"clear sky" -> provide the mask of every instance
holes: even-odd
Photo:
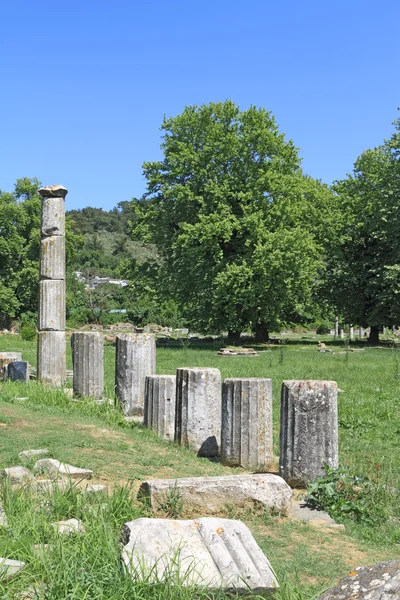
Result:
[[[272,110],[282,131],[299,147],[306,173],[329,183],[350,173],[354,160],[365,149],[376,145],[391,135],[400,100],[400,0],[144,0],[64,0],[3,0],[0,4],[0,189],[12,191],[16,177],[35,176],[46,185],[60,183],[68,187],[67,209],[98,206],[107,209],[145,191],[142,162],[160,158],[160,127],[164,114],[171,116],[180,113],[185,105],[232,99],[244,109],[252,104]]]

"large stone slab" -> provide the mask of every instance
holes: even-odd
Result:
[[[219,370],[214,368],[179,368],[176,374],[176,406],[175,439],[178,443],[194,451],[201,457],[215,458],[220,455],[221,433],[221,374]]]
[[[336,382],[330,381],[298,380],[290,380],[282,382],[281,399],[280,454],[280,474],[290,485],[304,487],[318,477],[325,475],[325,464],[334,469],[338,467],[338,414],[337,409],[338,387]]]
[[[154,334],[137,333],[139,334],[122,334],[116,336],[116,352],[115,385],[116,396],[121,405],[124,415],[129,416],[144,415],[144,404],[145,382],[146,376],[154,375],[156,371],[156,351],[155,338]]]
[[[125,524],[122,533],[123,548],[122,557],[133,578],[153,583],[174,580],[184,586],[192,586],[214,590],[222,589],[226,591],[261,594],[265,596],[277,590],[279,586],[268,560],[257,544],[248,528],[240,521],[216,518],[203,518],[185,521],[141,518]]]
[[[324,592],[317,600],[400,600],[400,561],[390,561],[388,562],[382,562],[368,567],[366,566],[357,568],[344,578],[334,587]]]
[[[142,483],[139,490],[138,496],[149,500],[152,509],[156,510],[168,500],[169,492],[175,489],[179,490],[184,503],[210,513],[217,513],[228,505],[242,507],[256,502],[283,512],[287,511],[290,505],[292,494],[291,488],[281,477],[271,474],[254,474],[250,475],[240,475],[213,477],[201,477],[174,479],[161,479],[149,480]]]
[[[224,380],[222,388],[222,423],[221,446],[221,463],[231,466],[240,466],[249,470],[264,470],[271,462],[273,457],[272,404],[272,380],[265,378],[232,378]]]
[[[85,469],[62,463],[55,459],[48,458],[38,460],[35,465],[35,470],[41,473],[47,473],[53,480],[61,476],[68,477],[75,480],[91,479],[93,475],[93,471],[89,469]]]
[[[175,415],[176,393],[176,376],[172,375],[154,375],[146,377],[145,382],[144,425],[150,428],[162,438],[167,441],[173,441],[175,432]]]
[[[8,581],[15,576],[24,568],[25,564],[24,562],[20,561],[3,558],[0,557],[0,582]]]

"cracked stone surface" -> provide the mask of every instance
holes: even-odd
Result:
[[[358,567],[347,576],[340,581],[337,585],[323,593],[317,600],[400,600],[400,561],[391,561],[389,562],[383,562],[370,566]]]

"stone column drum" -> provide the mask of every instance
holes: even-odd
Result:
[[[221,463],[231,466],[240,466],[246,469],[261,469],[267,467],[271,462],[273,454],[272,407],[272,380],[264,378],[236,378],[224,380],[222,391],[222,423],[221,446]]]
[[[350,341],[354,341],[354,329],[353,325],[350,325],[349,332],[349,337]]]
[[[214,368],[181,368],[177,370],[176,391],[176,412],[175,439],[179,444],[183,445],[196,452],[199,457],[218,457],[220,453],[221,431],[221,374],[219,370]]]
[[[292,380],[282,382],[281,399],[280,455],[280,475],[292,486],[306,486],[317,477],[325,475],[324,464],[334,468],[338,468],[338,414],[337,410],[338,388],[335,381]]]
[[[116,363],[115,380],[116,396],[122,406],[123,411],[126,416],[144,415],[144,396],[145,380],[146,376],[154,375],[156,371],[156,353],[155,336],[152,334],[125,334],[127,335],[116,335]]]
[[[82,397],[93,397],[97,399],[102,399],[104,394],[104,343],[102,334],[98,332],[74,332],[71,337],[72,356],[73,366],[73,391],[75,396]]]
[[[153,375],[146,377],[145,382],[144,409],[144,425],[150,428],[162,438],[168,441],[174,441],[175,425],[176,384],[176,375]]]
[[[42,198],[41,242],[40,259],[39,310],[37,358],[37,380],[47,383],[60,387],[64,384],[66,377],[66,342],[65,325],[66,311],[65,288],[65,197],[68,191],[62,186],[56,185],[49,187],[41,188],[39,192]]]

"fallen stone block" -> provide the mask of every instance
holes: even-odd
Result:
[[[8,527],[8,522],[6,514],[4,509],[2,505],[0,505],[0,527]]]
[[[51,478],[66,477],[76,480],[91,479],[93,475],[93,471],[89,469],[78,468],[71,465],[62,463],[55,459],[41,459],[36,462],[34,469],[42,473],[47,473]]]
[[[304,501],[293,501],[289,509],[288,516],[294,519],[304,521],[311,525],[319,527],[326,527],[334,529],[343,530],[345,529],[344,525],[336,523],[330,516],[329,514],[322,510],[309,505]]]
[[[279,586],[268,560],[255,541],[250,531],[242,522],[211,517],[194,520],[174,520],[142,518],[126,523],[122,531],[122,541],[124,545],[122,552],[122,558],[133,579],[156,583],[172,579],[183,586],[191,586],[243,593],[254,593],[266,596],[277,590]]]
[[[69,519],[69,520],[52,523],[53,526],[57,531],[60,535],[70,535],[76,533],[84,533],[84,527],[81,521],[74,518]]]
[[[4,480],[8,480],[11,485],[25,485],[31,483],[34,479],[34,475],[26,468],[22,466],[16,466],[14,467],[6,468],[1,471],[1,476]]]
[[[19,453],[18,457],[22,463],[27,463],[34,459],[35,458],[42,456],[46,456],[50,453],[48,449],[34,449],[32,450],[27,450]]]
[[[254,474],[252,475],[242,475],[169,479],[156,479],[143,482],[139,488],[138,497],[149,500],[151,508],[156,510],[166,503],[172,490],[176,489],[180,492],[183,503],[198,508],[207,513],[216,513],[228,505],[242,507],[257,502],[261,503],[267,507],[286,512],[290,505],[292,494],[291,488],[281,477],[271,474]]]
[[[0,581],[3,582],[9,580],[15,576],[24,568],[25,564],[24,562],[20,561],[3,558],[0,558]]]
[[[91,485],[87,485],[82,491],[87,494],[98,494],[107,493],[108,489],[106,485],[97,484],[93,484]]]
[[[370,566],[358,567],[336,585],[323,593],[317,600],[398,600],[400,597],[400,561],[392,561],[388,562],[383,562]]]
[[[44,479],[40,480],[36,480],[35,485],[37,493],[53,494],[56,489],[61,492],[65,491],[69,486],[69,482],[65,479]]]

